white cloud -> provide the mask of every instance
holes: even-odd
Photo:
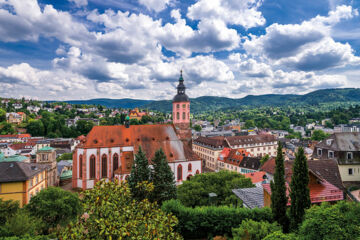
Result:
[[[88,0],[69,0],[69,2],[73,2],[77,7],[81,7],[89,5],[88,4]]]
[[[139,0],[139,3],[145,6],[150,10],[154,10],[155,12],[159,12],[163,10],[170,4],[170,0]]]
[[[211,19],[218,19],[228,24],[242,25],[245,28],[249,28],[264,25],[265,23],[265,19],[262,14],[258,9],[261,5],[263,1],[261,0],[240,0],[242,1],[234,0],[200,0],[189,7],[187,15],[190,19],[198,20]]]
[[[264,60],[268,60],[275,65],[283,64],[297,70],[311,71],[312,70],[321,70],[338,66],[344,66],[347,64],[359,64],[359,58],[353,55],[353,51],[350,45],[336,42],[330,37],[332,27],[344,19],[350,19],[358,14],[356,10],[353,10],[351,6],[338,6],[335,11],[330,11],[327,17],[317,16],[300,24],[291,24],[283,25],[275,23],[266,28],[266,34],[257,37],[252,35],[249,40],[245,40],[244,47],[247,52],[253,56],[256,56]]]

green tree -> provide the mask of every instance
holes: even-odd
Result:
[[[82,212],[82,208],[77,194],[69,192],[57,187],[51,187],[40,191],[36,196],[32,197],[28,205],[26,205],[26,208],[32,216],[37,217],[43,220],[49,228],[53,228],[59,226],[57,225],[63,226],[67,224],[72,220],[73,220]]]
[[[82,201],[87,217],[80,217],[59,233],[59,240],[96,239],[173,239],[182,239],[180,235],[172,230],[177,224],[177,219],[170,214],[165,213],[159,209],[156,203],[152,203],[147,199],[137,201],[133,199],[129,187],[126,182],[117,183],[111,182],[100,181],[90,190],[86,190],[83,194]],[[153,184],[148,184],[140,187],[151,191]]]
[[[135,158],[130,175],[128,179],[128,183],[132,194],[135,199],[140,200],[147,198],[148,198],[147,193],[148,192],[144,189],[140,189],[138,188],[138,184],[142,182],[149,181],[151,172],[149,166],[148,160],[145,153],[140,146]]]
[[[93,122],[89,121],[82,120],[78,120],[76,123],[76,127],[77,131],[81,132],[80,133],[85,135],[90,132],[90,131],[93,127],[94,126]]]
[[[155,156],[152,160],[153,166],[151,173],[150,181],[154,184],[154,190],[152,193],[152,200],[158,202],[160,206],[164,200],[176,199],[176,187],[175,182],[174,175],[168,163],[165,155],[162,149],[155,152]]]
[[[14,134],[15,132],[15,130],[12,124],[5,122],[1,125],[0,132],[1,130],[1,134]]]
[[[177,190],[178,199],[187,207],[204,206],[213,205],[211,204],[220,205],[232,205],[237,206],[241,205],[241,200],[235,196],[231,189],[253,187],[253,185],[250,178],[246,178],[242,175],[238,173],[234,172],[226,171],[221,171],[219,172],[214,172],[199,174],[194,176],[180,185]],[[209,193],[214,193],[217,195],[213,201],[209,199]]]
[[[16,213],[19,209],[19,203],[18,201],[8,200],[3,200],[1,197],[0,199],[0,226],[3,225],[6,221],[8,217],[11,217],[16,214]]]
[[[199,132],[203,129],[202,128],[200,125],[196,124],[195,126],[194,124],[194,130],[198,132]]]
[[[45,132],[45,130],[43,122],[39,120],[30,120],[26,128],[28,133],[32,135],[33,136],[44,136]]]
[[[265,240],[295,240],[299,239],[296,235],[292,233],[290,234],[285,234],[281,231],[276,231],[272,233],[271,233],[264,238],[262,239]]]
[[[281,142],[278,142],[277,156],[275,160],[276,165],[275,170],[274,177],[274,181],[271,181],[270,185],[272,194],[271,195],[271,208],[275,219],[282,227],[284,232],[287,233],[289,230],[289,219],[286,213],[286,210],[288,199],[286,195],[285,174],[284,165],[284,159],[282,151],[282,146]]]
[[[310,198],[310,194],[308,186],[309,182],[309,174],[308,170],[307,159],[304,153],[304,148],[300,147],[297,152],[292,172],[293,172],[290,185],[290,196],[291,202],[290,211],[291,229],[296,230],[303,220],[305,213],[305,209],[309,208],[311,204]]]
[[[8,218],[6,222],[2,228],[3,235],[12,236],[21,236],[28,235],[32,236],[39,233],[40,230],[43,224],[41,220],[37,218],[30,216],[28,212],[23,209],[19,209],[14,215]]]
[[[6,111],[5,110],[0,108],[0,122],[6,121]]]
[[[319,206],[313,206],[306,211],[305,218],[302,224],[299,229],[299,235],[300,239],[309,240],[315,239],[322,240],[329,240],[327,239],[336,240],[360,239],[360,207],[359,203],[341,201],[334,205],[328,203],[324,203]]]
[[[276,222],[272,223],[270,223],[266,221],[262,221],[258,222],[250,219],[245,219],[247,220],[242,221],[241,225],[237,228],[233,228],[232,232],[233,234],[233,239],[236,240],[248,239],[255,240],[261,240],[268,235],[273,232],[281,230],[281,228]]]
[[[73,153],[71,152],[69,153],[65,153],[59,156],[57,159],[58,162],[62,160],[72,160],[73,158]]]
[[[255,127],[255,123],[254,120],[246,120],[245,123],[245,128],[247,129]]]
[[[324,140],[328,135],[323,131],[319,129],[320,130],[314,130],[311,137],[312,140],[319,141]]]

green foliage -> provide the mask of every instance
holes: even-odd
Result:
[[[285,234],[281,232],[283,231],[276,231],[272,233],[271,233],[264,238],[264,240],[297,240],[298,238],[295,234],[291,233],[293,234]]]
[[[8,218],[3,227],[1,227],[0,233],[4,236],[22,236],[26,235],[33,236],[38,233],[41,229],[43,224],[42,223],[40,219],[33,217],[30,216],[28,212],[22,209],[21,210],[19,209],[14,215]]]
[[[359,203],[347,202],[343,201],[333,205],[325,203],[320,206],[314,206],[307,210],[304,221],[299,229],[299,234],[301,237],[301,239],[308,240],[316,239],[321,240],[340,240],[355,239],[359,239],[360,233],[360,207]]]
[[[16,213],[19,209],[19,202],[17,201],[10,200],[6,200],[6,201],[1,198],[0,199],[0,226],[6,223],[7,218],[11,217],[16,214]]]
[[[194,176],[188,180],[183,182],[178,188],[178,199],[186,206],[190,207],[201,206],[205,206],[213,204],[218,205],[233,205],[238,206],[242,204],[240,199],[236,197],[232,191],[232,189],[241,188],[252,187],[254,186],[249,178],[245,178],[244,176],[236,172],[224,171],[214,172],[199,174]],[[209,193],[216,193],[217,195],[215,202],[210,202]]]
[[[85,135],[92,129],[94,125],[93,122],[89,121],[82,120],[78,120],[76,123],[76,128],[80,133]]]
[[[39,236],[41,235],[34,236],[26,235],[24,236],[19,236],[21,237],[16,236],[6,237],[0,237],[0,240],[46,240],[53,239],[46,236]]]
[[[43,122],[39,120],[30,120],[27,126],[27,132],[33,136],[44,136],[45,130]]]
[[[267,153],[266,155],[262,157],[260,161],[261,165],[261,166],[265,164],[270,158],[270,157]]]
[[[160,150],[156,151],[153,160],[152,158],[153,168],[151,172],[150,180],[154,186],[154,191],[152,192],[151,201],[157,201],[161,207],[162,202],[168,200],[176,198],[176,186],[173,172],[168,164],[166,156],[161,148]]]
[[[319,141],[323,140],[330,135],[327,134],[323,131],[319,129],[320,130],[314,130],[311,137],[312,140]]]
[[[0,134],[14,134],[15,132],[15,130],[12,124],[6,122],[2,122],[0,126]]]
[[[58,162],[62,160],[72,160],[73,158],[73,153],[65,153],[61,155],[60,155],[57,159]]]
[[[59,226],[57,225],[63,226],[69,223],[70,221],[75,219],[82,211],[81,204],[77,194],[69,192],[57,187],[51,187],[40,191],[36,196],[32,197],[28,205],[26,205],[26,208],[32,216],[40,218],[46,224],[48,228],[53,228]]]
[[[6,121],[6,111],[4,109],[0,108],[0,122]]]
[[[308,187],[309,181],[309,174],[308,170],[307,159],[304,153],[304,148],[300,147],[295,155],[296,155],[292,172],[292,176],[290,186],[290,197],[291,201],[290,212],[291,228],[296,231],[298,227],[302,222],[305,214],[305,209],[309,208],[311,204],[310,197],[310,192]]]
[[[253,240],[261,240],[268,235],[273,232],[281,230],[281,228],[276,222],[272,223],[270,223],[266,221],[262,221],[258,222],[250,219],[245,219],[247,220],[242,221],[241,225],[238,228],[234,228],[232,231],[234,240],[250,239]]]
[[[126,183],[122,182],[120,184],[111,182],[100,181],[95,185],[93,189],[85,191],[82,201],[87,216],[80,217],[59,233],[59,240],[76,239],[155,239],[182,239],[180,235],[174,232],[173,229],[177,223],[177,219],[170,214],[166,214],[158,208],[158,204],[150,202],[146,199],[139,201],[134,200],[131,195],[130,189]],[[151,184],[143,187],[150,191],[152,186]]]
[[[255,127],[255,123],[254,120],[246,120],[245,123],[245,128],[247,129]]]
[[[203,129],[202,128],[200,125],[196,124],[197,125],[194,125],[193,129],[198,132],[199,132]]]
[[[150,179],[150,170],[147,157],[140,146],[135,158],[130,175],[128,179],[128,183],[133,197],[138,200],[142,200],[146,198],[150,198],[147,195],[147,191],[138,188],[138,184],[142,182],[149,181]]]
[[[186,207],[178,200],[165,201],[162,207],[163,211],[174,214],[179,219],[179,223],[176,229],[185,239],[202,239],[211,236],[232,236],[232,228],[241,224],[244,219],[251,219],[255,221],[264,221],[273,222],[271,211],[269,208],[256,209],[240,208],[225,206],[205,206],[192,208],[190,207]]]
[[[284,164],[284,159],[282,151],[282,146],[281,142],[278,142],[277,156],[275,160],[276,165],[275,170],[274,177],[274,181],[271,181],[270,185],[272,194],[271,195],[271,208],[275,219],[282,227],[284,232],[287,233],[289,230],[289,220],[287,215],[286,210],[288,199],[286,195],[285,175]]]

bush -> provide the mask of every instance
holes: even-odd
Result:
[[[232,236],[232,228],[241,224],[244,219],[251,219],[257,221],[264,221],[273,222],[271,210],[269,208],[255,209],[240,208],[225,206],[215,207],[217,206],[207,206],[192,208],[186,207],[178,200],[168,200],[162,206],[162,210],[168,213],[171,213],[177,217],[179,221],[179,223],[176,229],[185,239],[190,238],[205,238],[211,236]]]
[[[281,232],[283,231],[278,231],[271,233],[264,238],[263,240],[296,240],[299,238],[297,237],[293,234],[285,234]]]
[[[6,236],[24,236],[28,235],[33,236],[38,233],[41,228],[43,224],[42,224],[41,220],[38,219],[30,216],[28,212],[22,209],[20,209],[12,217],[8,218],[6,222],[2,228],[1,235]]]
[[[281,231],[281,227],[276,223],[270,223],[266,221],[262,221],[258,222],[255,221],[250,219],[245,219],[247,220],[242,221],[241,225],[237,228],[234,228],[232,232],[233,234],[234,240],[248,239],[255,240],[261,240],[268,235],[273,232],[277,231]]]

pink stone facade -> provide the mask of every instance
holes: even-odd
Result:
[[[190,123],[190,102],[173,102],[173,123],[176,124],[186,123]]]

